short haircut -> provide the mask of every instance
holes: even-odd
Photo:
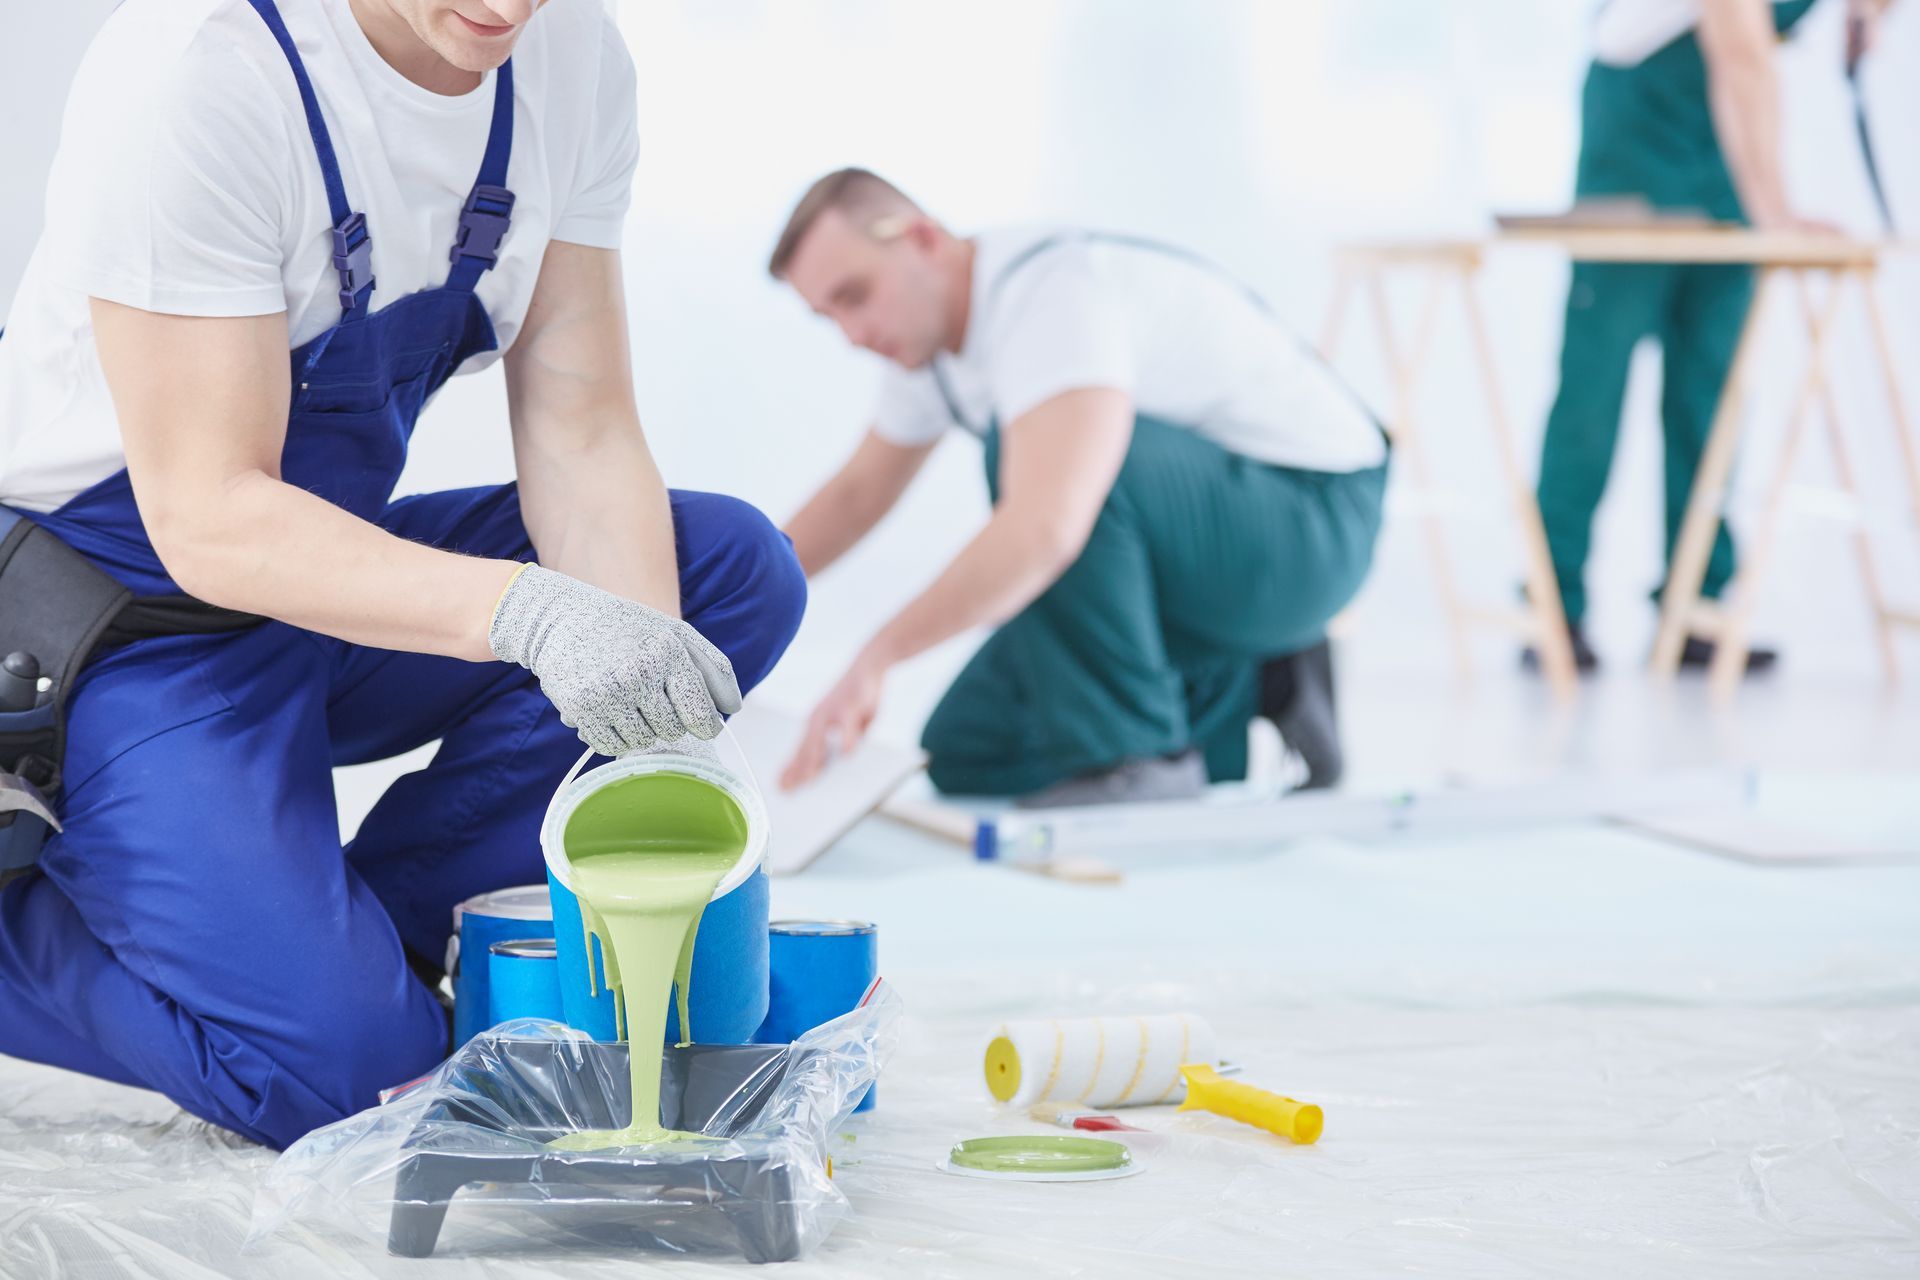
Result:
[[[848,167],[826,175],[812,185],[794,209],[770,257],[768,271],[776,279],[783,279],[800,242],[823,213],[837,209],[865,231],[870,231],[877,220],[890,215],[921,215],[925,212],[897,187],[867,169]]]

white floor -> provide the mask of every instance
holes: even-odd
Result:
[[[1076,887],[974,862],[960,849],[872,819],[802,876],[776,884],[776,914],[872,918],[881,924],[883,970],[907,1000],[910,1020],[875,1113],[852,1122],[835,1166],[852,1211],[804,1271],[838,1275],[1161,1274],[1181,1265],[1223,1274],[1369,1275],[1399,1269],[1494,1275],[1912,1275],[1920,1257],[1920,861],[1767,867],[1723,859],[1595,823],[1507,829],[1480,836],[1150,849],[1110,855],[1127,875],[1121,887]],[[1633,673],[1615,672],[1570,712],[1555,711],[1531,682],[1490,661],[1473,687],[1373,660],[1364,637],[1350,647],[1346,696],[1357,790],[1428,780],[1616,775],[1714,763],[1761,766],[1769,795],[1806,823],[1920,832],[1913,701],[1867,673],[1787,673],[1716,713],[1695,684],[1657,693]],[[421,1270],[344,1231],[308,1226],[240,1256],[254,1186],[271,1157],[186,1118],[161,1099],[0,1061],[0,1276],[404,1276]],[[986,1103],[975,1072],[983,1037],[1002,1017],[1176,1010],[1204,1013],[1251,1080],[1323,1104],[1329,1117],[1323,1142],[1301,1150],[1214,1118],[1147,1113],[1141,1123],[1166,1131],[1143,1176],[1115,1184],[1041,1188],[976,1183],[935,1173],[932,1163],[954,1139],[1028,1128]],[[535,1235],[507,1255],[462,1251],[456,1209],[434,1274],[612,1276],[633,1265],[631,1255],[561,1253]],[[728,1264],[650,1257],[670,1274]]]

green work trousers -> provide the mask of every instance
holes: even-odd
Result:
[[[1263,464],[1234,454],[1178,425],[1138,418],[1126,460],[1080,557],[1039,598],[990,637],[941,700],[922,735],[932,781],[949,794],[1020,795],[1126,760],[1200,749],[1214,780],[1245,777],[1247,725],[1257,710],[1261,663],[1312,646],[1365,579],[1380,521],[1386,466],[1353,473],[1323,473]],[[989,484],[997,499],[998,437],[990,433],[985,453]]]
[[[1745,266],[1584,263],[1575,266],[1567,307],[1559,392],[1547,423],[1537,494],[1567,618],[1578,624],[1586,607],[1584,575],[1594,515],[1603,495],[1615,447],[1632,352],[1642,338],[1655,336],[1663,347],[1662,408],[1665,552],[1670,559],[1753,288],[1751,271]],[[1724,522],[1717,530],[1703,585],[1704,595],[1716,598],[1734,573],[1736,554]]]
[[[1559,388],[1545,431],[1537,495],[1568,620],[1579,624],[1586,610],[1584,574],[1593,518],[1604,491],[1616,443],[1631,357],[1640,340],[1652,338],[1662,346],[1665,546],[1669,561],[1752,295],[1752,272],[1740,265],[1580,263],[1574,267],[1566,309]],[[1581,150],[1576,185],[1577,196],[1641,195],[1658,208],[1692,210],[1731,222],[1744,219],[1713,129],[1704,60],[1691,32],[1632,67],[1591,66],[1583,89]],[[1717,531],[1703,586],[1704,595],[1717,598],[1735,571],[1735,550],[1723,524]],[[1775,25],[1782,35],[1803,17],[1811,0],[1774,5]]]

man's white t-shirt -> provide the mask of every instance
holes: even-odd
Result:
[[[1595,59],[1605,66],[1632,67],[1694,28],[1701,17],[1699,0],[1606,0],[1594,18],[1593,41]]]
[[[1593,40],[1595,61],[1613,67],[1634,67],[1697,27],[1701,16],[1701,0],[1605,0],[1594,19]],[[1776,10],[1783,0],[1774,0]]]
[[[109,17],[86,54],[71,90],[46,197],[45,227],[0,336],[0,503],[32,511],[49,511],[124,466],[122,442],[91,331],[88,296],[155,312],[199,316],[287,315],[294,348],[336,324],[341,314],[322,174],[291,68],[268,27],[246,0],[130,0]],[[401,76],[371,46],[345,0],[280,0],[279,7],[316,89],[352,209],[365,213],[372,241],[373,309],[445,281],[460,211],[478,174],[491,123],[496,75],[462,96],[436,95]],[[600,0],[554,0],[533,17],[513,53],[516,114],[508,183],[517,198],[499,260],[476,287],[505,351],[519,332],[549,240],[618,248],[637,157],[635,72],[625,45]],[[498,352],[471,358],[460,372],[484,368]]]
[[[1262,462],[1330,473],[1370,469],[1385,460],[1384,438],[1366,407],[1256,297],[1218,269],[1177,249],[1073,230],[1025,228],[990,231],[977,237],[970,322],[961,350],[914,371],[890,366],[883,381],[873,426],[882,438],[909,447],[930,443],[955,424],[979,432],[994,422],[1003,426],[1066,391],[1106,387],[1129,393],[1137,412],[1189,428],[1231,452]]]

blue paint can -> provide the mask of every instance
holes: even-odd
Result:
[[[768,876],[758,870],[740,885],[705,908],[696,935],[690,987],[689,1015],[697,1041],[704,1044],[750,1043],[768,1008],[768,918],[770,891]],[[578,898],[549,875],[553,927],[558,946],[562,1000],[567,1024],[605,1042],[617,1040],[615,1000],[603,981],[605,967],[598,939],[586,936]],[[670,1000],[665,1043],[680,1043],[677,1010]]]
[[[594,754],[585,752],[557,789],[542,825],[541,840],[547,867],[554,936],[557,940],[562,998],[568,1024],[604,1042],[617,1039],[614,1000],[606,988],[604,957],[597,940],[587,938],[566,855],[565,832],[574,810],[598,789],[634,777],[660,773],[680,774],[719,789],[739,807],[748,837],[738,862],[720,882],[701,919],[695,939],[690,984],[691,1038],[703,1044],[748,1044],[767,1012],[769,883],[762,866],[769,832],[765,805],[744,755],[728,734],[709,744],[683,740],[586,769]],[[674,1044],[682,1038],[670,999],[665,1043]]]
[[[562,1022],[562,1006],[557,953],[553,938],[511,940],[494,943],[489,949],[489,1026],[520,1018],[537,1018]]]
[[[455,907],[446,965],[454,990],[454,1044],[457,1049],[490,1024],[489,1008],[490,949],[493,943],[517,939],[550,937],[555,930],[548,892],[544,884],[499,890],[477,896]]]
[[[871,922],[782,920],[769,925],[769,995],[767,1016],[754,1037],[757,1043],[783,1044],[792,1042],[814,1028],[852,1011],[862,1001],[877,975],[877,928]],[[871,1110],[876,1102],[871,1088],[855,1110]]]

